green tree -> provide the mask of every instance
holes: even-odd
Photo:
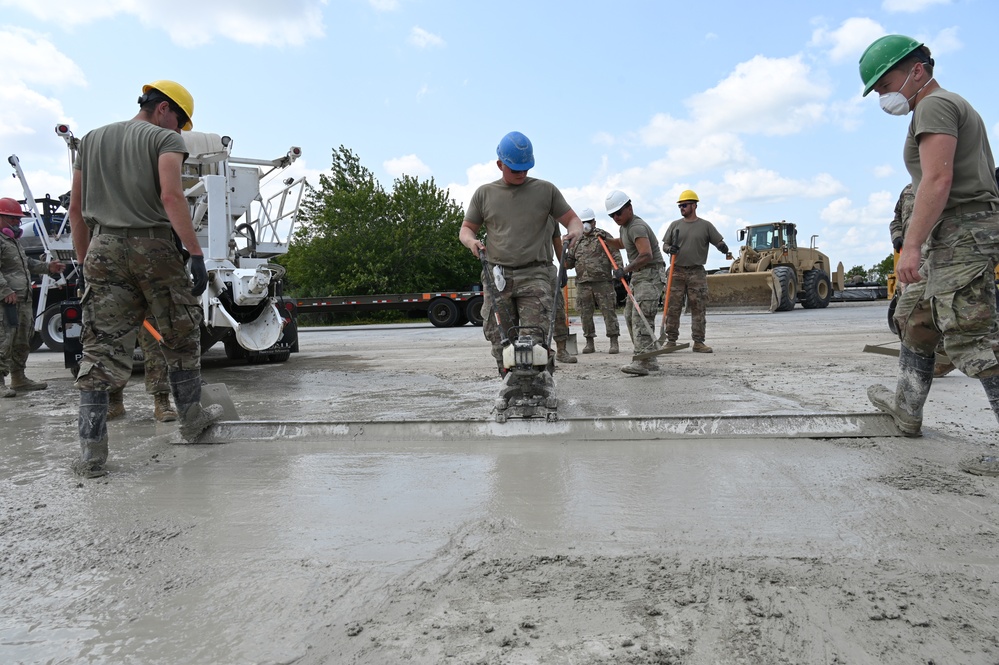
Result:
[[[894,271],[894,254],[889,254],[886,258],[872,268],[870,277],[880,285],[886,285],[888,276]]]
[[[335,295],[419,292],[463,288],[478,281],[479,264],[457,240],[464,212],[445,191],[439,190],[432,179],[424,181],[408,176],[395,180],[392,194],[386,191],[352,151],[341,146],[334,150],[330,176],[321,175],[318,187],[309,191],[300,210],[299,225],[284,260],[292,290],[301,297]]]

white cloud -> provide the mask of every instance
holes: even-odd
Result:
[[[874,167],[874,173],[875,177],[880,178],[884,178],[889,177],[895,174],[895,169],[892,165],[888,164],[885,164]]]
[[[43,3],[32,0],[0,0],[1,5],[16,7],[41,19],[65,26],[81,25],[121,14],[132,16],[145,26],[152,29],[161,29],[168,34],[173,42],[183,47],[192,47],[212,42],[217,37],[251,45],[297,46],[324,35],[322,9],[326,0],[287,0],[277,3],[266,0],[216,0],[198,5],[195,21],[189,11],[178,11],[177,6],[152,0],[93,0],[83,3],[73,0],[47,0]]]
[[[820,218],[828,225],[823,239],[826,246],[835,246],[842,255],[838,258],[830,256],[834,263],[847,257],[853,257],[851,265],[844,260],[845,268],[849,269],[854,265],[861,263],[877,263],[892,252],[889,229],[889,224],[894,214],[894,206],[898,195],[887,191],[879,191],[870,194],[865,205],[855,206],[849,198],[839,198],[832,201],[820,212]]]
[[[833,62],[856,61],[867,47],[876,39],[887,33],[879,23],[869,18],[849,18],[841,23],[839,27],[831,31],[824,28],[818,28],[812,33],[811,46],[828,47],[827,55]]]
[[[881,7],[886,11],[893,12],[917,13],[937,5],[946,5],[950,4],[950,0],[884,0]]]
[[[767,169],[748,169],[739,171],[729,171],[724,174],[724,181],[717,193],[717,199],[725,203],[733,203],[749,201],[763,201],[770,202],[798,198],[823,198],[845,192],[845,187],[830,174],[821,173],[808,180],[787,178],[774,171]]]
[[[958,36],[958,27],[950,27],[942,30],[934,37],[928,38],[923,40],[930,48],[934,56],[957,51],[964,47]]]
[[[420,160],[418,156],[414,154],[410,154],[385,161],[382,168],[394,178],[398,178],[404,175],[408,175],[412,177],[429,177],[432,173],[431,169]]]
[[[443,47],[445,44],[444,40],[440,37],[423,29],[418,26],[414,26],[411,31],[408,40],[409,43],[419,48]]]
[[[451,183],[446,187],[451,197],[460,205],[465,208],[473,193],[479,186],[498,179],[501,175],[494,160],[473,165],[466,170],[466,183]]]

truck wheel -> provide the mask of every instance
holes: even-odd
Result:
[[[53,351],[60,352],[63,350],[64,340],[64,334],[62,320],[61,305],[55,305],[46,309],[43,314],[42,321],[41,336],[46,346]]]
[[[897,291],[889,303],[887,314],[888,328],[893,334],[898,335],[898,328],[894,318],[894,314],[896,310],[898,299],[898,293]]]
[[[40,349],[43,344],[43,339],[40,333],[33,333],[29,341],[29,352],[34,352]]]
[[[474,297],[466,304],[465,313],[468,320],[473,326],[483,326],[483,317],[482,313],[483,299],[482,297]]]
[[[223,339],[223,342],[226,356],[230,360],[247,360],[250,354],[237,341],[235,333],[231,333]]]
[[[428,310],[428,317],[431,323],[436,327],[452,327],[459,321],[459,310],[457,304],[449,298],[441,297],[431,301]]]
[[[778,285],[780,297],[777,311],[789,311],[793,309],[797,298],[797,282],[795,273],[793,268],[786,266],[778,266],[772,270],[773,278]]]
[[[801,305],[806,309],[821,308],[826,308],[830,302],[832,291],[830,280],[824,271],[817,269],[804,272],[804,298]]]

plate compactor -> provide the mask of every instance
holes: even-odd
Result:
[[[507,309],[497,295],[505,285],[497,284],[497,279],[502,280],[502,269],[487,262],[485,250],[479,253],[485,278],[484,284],[494,305],[492,314],[500,332],[503,350],[500,365],[500,372],[503,377],[502,387],[495,402],[495,422],[506,422],[508,418],[544,418],[549,421],[558,420],[557,410],[558,402],[553,375],[555,367],[552,343],[556,311],[553,302],[548,331],[538,326],[507,326],[512,319]],[[558,288],[567,280],[565,263],[569,243],[564,243],[559,270],[552,288]]]

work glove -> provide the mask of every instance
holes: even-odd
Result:
[[[566,272],[562,271],[559,276],[558,284],[559,288],[565,288],[568,283],[568,276]]]
[[[892,242],[893,248],[896,253],[900,252],[903,244],[903,239],[900,237],[894,238]]]
[[[191,270],[193,278],[193,287],[191,293],[195,296],[199,296],[206,290],[208,282],[208,276],[203,255],[191,255]]]
[[[669,254],[674,255],[672,254],[677,254],[680,250],[679,246],[674,244],[675,245],[671,245],[666,248],[666,253]]]
[[[623,268],[616,268],[612,270],[612,277],[619,280],[624,279],[626,274]]]

